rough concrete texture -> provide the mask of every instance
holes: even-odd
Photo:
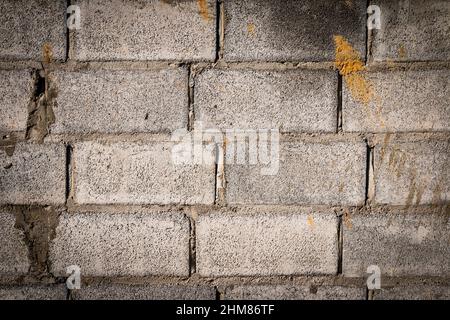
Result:
[[[372,53],[375,61],[391,60],[396,61],[423,61],[450,60],[450,40],[448,36],[450,25],[450,2],[446,0],[414,0],[402,1],[380,0],[373,0],[371,3],[379,6],[381,11],[381,30],[375,30],[372,47]]]
[[[210,287],[199,285],[136,285],[114,284],[112,285],[99,285],[83,286],[78,290],[72,290],[71,295],[73,300],[215,300],[215,290],[211,285]]]
[[[374,97],[367,105],[355,100],[350,93],[345,81],[343,87],[343,130],[354,132],[397,132],[420,131],[450,131],[450,74],[449,70],[420,70],[398,71],[365,73],[364,77],[374,90]]]
[[[33,204],[56,205],[65,204],[65,199],[66,186],[65,175],[66,170],[65,163],[66,159],[65,148],[64,144],[30,144],[22,142],[16,144],[13,151],[0,149],[0,203],[5,204]]]
[[[212,69],[203,72],[196,78],[195,91],[195,119],[215,128],[226,129],[261,129],[278,128],[283,132],[336,132],[337,104],[336,94],[337,88],[337,74],[332,71],[311,71],[305,70],[273,71],[231,70],[216,70]]]
[[[55,122],[51,129],[52,133],[95,133],[99,132],[114,133],[127,132],[131,133],[140,132],[171,132],[176,129],[187,127],[188,109],[188,100],[187,69],[181,68],[156,71],[106,71],[56,72],[52,74],[52,79],[57,87],[58,94],[54,108]]]
[[[337,218],[334,213],[322,212],[307,214],[272,214],[268,212],[258,214],[235,214],[213,213],[199,216],[196,226],[197,245],[196,250],[197,272],[202,276],[232,276],[239,275],[246,276],[265,275],[263,276],[306,274],[334,274],[337,270]]]
[[[364,56],[365,49],[366,3],[362,1],[333,1],[323,0],[302,2],[287,0],[282,1],[260,0],[243,1],[235,0],[224,1],[225,15],[224,59],[235,61],[247,61],[251,60],[266,61],[334,61],[334,35],[342,35]]]
[[[404,286],[389,287],[382,287],[381,290],[375,290],[373,296],[373,300],[450,300],[450,287],[443,285],[402,285]]]
[[[23,231],[15,227],[15,215],[2,210],[0,212],[0,271],[1,274],[11,274],[15,275],[20,274],[24,274],[28,272],[30,265],[28,257],[28,250],[24,238],[25,236]]]
[[[276,175],[261,175],[261,168],[269,167],[269,165],[230,164],[225,166],[226,184],[226,199],[228,204],[309,204],[360,205],[364,203],[365,193],[365,178],[366,148],[364,143],[340,142],[317,143],[305,142],[280,142],[280,152],[279,169]]]
[[[75,189],[74,198],[77,203],[86,204],[105,204],[109,203],[140,204],[213,204],[215,195],[215,163],[205,164],[180,165],[172,161],[172,148],[174,144],[169,142],[131,143],[127,142],[108,144],[94,142],[76,143],[74,149],[75,173]]]
[[[64,284],[58,285],[39,285],[17,286],[0,286],[0,300],[66,300],[67,296],[67,290]]]
[[[66,55],[66,33],[65,14],[67,1],[63,0],[2,0],[0,3],[0,41],[0,59],[5,60],[25,60],[29,59],[41,61],[43,57],[44,46],[50,53],[53,60],[64,60]]]
[[[240,286],[241,285],[227,288],[224,294],[224,299],[227,300],[365,300],[366,296],[364,287],[323,286],[306,286],[292,285],[254,285]]]
[[[2,84],[0,87],[0,132],[21,131],[25,131],[27,127],[28,107],[32,97],[33,91],[33,80],[31,74],[31,70],[25,69],[27,70],[14,70],[8,71],[4,70],[0,70],[0,83]]]
[[[161,214],[123,213],[88,213],[66,213],[61,216],[56,232],[56,236],[51,245],[50,252],[50,263],[52,273],[62,276],[66,275],[66,268],[71,265],[78,265],[81,269],[81,276],[111,276],[130,275],[134,276],[157,275],[164,275],[187,276],[189,272],[189,221],[183,215],[167,213]]]
[[[354,215],[349,218],[351,222],[344,224],[343,237],[343,275],[350,277],[358,277],[367,276],[367,266],[376,265],[380,268],[382,275],[395,276],[448,276],[450,272],[450,249],[448,245],[450,238],[450,217],[445,214],[438,214],[416,213],[412,214],[392,213],[375,213],[369,214]]]
[[[431,141],[422,142],[386,143],[375,147],[375,160],[374,164],[375,178],[375,202],[381,204],[403,205],[436,204],[444,204],[448,202],[450,198],[450,141]]]
[[[80,60],[179,60],[187,61],[214,60],[216,54],[215,49],[216,24],[215,19],[216,9],[214,0],[198,1],[173,0],[167,1],[140,1],[116,0],[109,1],[95,0],[79,0],[74,3],[80,6],[82,18],[81,29],[75,33],[75,59]]]

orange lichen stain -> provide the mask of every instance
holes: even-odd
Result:
[[[250,36],[254,36],[255,32],[255,25],[252,23],[247,23],[247,31]]]
[[[374,96],[374,91],[371,84],[359,73],[365,69],[364,63],[362,62],[359,53],[341,36],[337,35],[334,36],[335,48],[335,66],[339,71],[339,73],[343,76],[346,83],[354,100],[363,103],[366,107]]]
[[[407,52],[404,46],[402,45],[400,45],[398,51],[399,56],[402,60],[403,59],[407,57]]]
[[[43,54],[43,61],[48,64],[52,62],[53,60],[53,51],[52,47],[49,43],[45,43],[42,48]]]
[[[210,19],[209,13],[208,10],[207,0],[197,0],[198,3],[200,14],[205,21],[209,21]]]
[[[307,220],[307,224],[312,228],[310,229],[314,229],[315,225],[314,221],[311,215],[308,215]]]
[[[351,213],[347,210],[346,209],[343,215],[343,222],[344,226],[348,229],[352,229],[352,223],[350,214]]]

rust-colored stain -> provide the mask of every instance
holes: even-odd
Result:
[[[352,229],[352,223],[350,214],[351,213],[347,210],[346,209],[343,215],[343,222],[344,226],[348,229]]]
[[[42,48],[43,54],[43,61],[48,64],[52,62],[53,60],[53,50],[51,44],[47,43],[45,43]]]
[[[200,14],[205,21],[209,21],[210,20],[210,16],[209,16],[207,0],[198,0],[197,3],[198,1],[199,10]]]
[[[312,228],[310,229],[314,229],[315,225],[314,220],[311,215],[308,215],[307,220],[307,224]]]
[[[250,36],[254,36],[255,32],[255,25],[252,23],[247,23],[247,31]]]
[[[402,45],[400,45],[398,50],[398,54],[401,59],[403,59],[407,57],[407,52],[404,46]]]
[[[397,147],[393,147],[391,153],[390,151],[388,166],[389,164],[389,170],[399,178],[403,173],[404,168],[407,161],[407,156],[401,149]]]
[[[411,170],[410,177],[410,181],[409,192],[406,201],[406,207],[407,207],[411,206],[412,202],[413,202],[416,191],[416,170]]]

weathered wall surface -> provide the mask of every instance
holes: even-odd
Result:
[[[199,0],[106,1],[98,0],[4,0],[0,2],[0,234],[0,299],[448,299],[450,295],[450,1],[444,0],[372,1],[346,0],[277,1]],[[195,132],[197,128],[250,130],[279,129],[278,167],[272,175],[262,174],[264,165],[253,163],[250,155],[229,163],[215,163],[213,158],[234,158],[234,144],[226,138],[215,146],[208,138],[204,144],[210,147],[200,163],[193,161],[180,165],[174,162],[174,152],[182,156],[185,149],[174,150],[173,132]],[[72,264],[81,267],[82,287],[78,290],[65,289],[66,268]],[[367,267],[377,265],[381,272],[381,290],[366,287]],[[367,30],[367,10],[369,4],[380,7],[381,28]],[[65,11],[69,4],[80,7],[80,27],[68,30]]]

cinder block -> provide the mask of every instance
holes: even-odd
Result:
[[[224,294],[225,300],[365,300],[365,287],[326,286],[288,285],[251,285],[243,286],[239,285],[233,287],[227,288]]]
[[[189,221],[183,215],[166,213],[160,214],[125,213],[95,213],[66,213],[61,216],[56,231],[56,236],[51,245],[50,252],[51,271],[56,275],[66,275],[66,268],[75,264],[81,268],[81,276],[131,276],[164,275],[187,276],[189,272]]]
[[[199,216],[196,229],[197,241],[196,247],[197,271],[201,276],[262,276],[308,274],[334,274],[337,270],[337,219],[334,213],[320,212],[316,214],[274,214],[266,212],[260,214],[232,213],[228,214],[216,213]]]
[[[261,168],[276,167],[276,160],[267,165],[259,164],[255,165],[234,163],[226,165],[225,172],[227,182],[226,197],[228,204],[244,204],[248,203],[261,204],[304,204],[359,205],[364,203],[365,191],[366,148],[363,142],[325,142],[321,143],[305,142],[280,142],[278,171],[274,170],[272,175],[261,175]]]
[[[213,204],[215,195],[215,166],[213,162],[209,164],[193,164],[181,165],[173,161],[172,154],[173,143],[169,142],[130,143],[124,142],[109,144],[104,144],[95,142],[75,143],[74,150],[75,172],[75,191],[74,198],[76,202],[84,204],[104,204],[113,203],[136,204]]]
[[[15,215],[2,210],[0,213],[0,272],[2,274],[11,274],[13,275],[24,274],[28,272],[30,265],[28,257],[28,249],[25,240],[25,236],[22,230],[15,227]]]
[[[74,51],[76,60],[149,60],[210,61],[215,59],[216,37],[216,2],[212,0],[196,1],[142,1],[114,0],[105,2],[100,0],[78,0],[74,3],[80,6],[82,20],[81,27],[75,34],[75,44]]]
[[[450,141],[423,141],[421,142],[387,142],[381,145],[375,146],[375,201],[380,204],[403,205],[436,204],[443,204],[448,202],[450,198]]]
[[[65,14],[67,1],[63,0],[4,0],[0,2],[0,24],[1,28],[0,37],[0,59],[5,60],[26,60],[28,59],[41,61],[46,59],[59,60],[64,60],[66,55],[66,25]]]
[[[450,89],[449,82],[450,74],[449,70],[409,70],[404,71],[370,72],[363,74],[366,81],[372,86],[374,95],[370,102],[366,105],[353,99],[344,80],[343,93],[343,130],[354,132],[397,132],[420,131],[450,131]]]
[[[64,144],[39,144],[17,143],[12,154],[8,151],[0,149],[0,203],[5,204],[28,204],[59,205],[65,203],[66,182],[65,175],[66,152]]]
[[[58,91],[55,105],[53,109],[55,114],[55,123],[51,128],[52,133],[102,133],[171,132],[177,129],[187,127],[188,109],[188,96],[187,69],[182,68],[157,71],[109,71],[53,72],[52,76]]]
[[[18,286],[0,286],[0,300],[67,300],[67,290],[65,284],[59,285],[40,285]]]
[[[343,275],[350,277],[357,277],[368,276],[367,267],[374,265],[379,267],[382,275],[393,276],[440,276],[445,277],[450,274],[450,250],[448,245],[450,238],[450,219],[449,215],[420,213],[408,214],[394,212],[396,213],[378,213],[356,215],[352,216],[350,224],[344,224],[343,243]],[[381,285],[383,288],[383,278],[381,278]]]
[[[335,132],[337,126],[336,122],[337,104],[336,94],[337,90],[337,76],[334,71],[316,70],[264,71],[240,70],[223,70],[211,69],[203,72],[196,78],[195,95],[195,106],[196,120],[202,121],[206,125],[222,129],[263,129],[278,128],[284,132]]]
[[[31,70],[12,70],[8,71],[4,70],[0,70],[0,82],[3,84],[0,87],[0,132],[25,131],[27,127],[28,107],[32,97],[33,91],[33,82],[31,74]]]
[[[373,296],[373,300],[450,300],[450,287],[443,285],[399,285],[401,286],[389,287],[382,287],[381,290],[375,290]]]
[[[215,300],[215,292],[214,288],[200,285],[137,285],[115,284],[109,285],[93,285],[85,287],[83,286],[78,290],[72,290],[72,298],[75,300],[155,300]]]
[[[378,5],[381,11],[381,30],[375,30],[372,47],[372,54],[375,61],[423,61],[450,60],[450,40],[448,36],[448,31],[450,27],[450,3],[446,0],[429,0],[423,1],[419,0],[399,1],[381,0],[371,1],[371,4]]]
[[[225,17],[224,59],[234,61],[249,61],[253,60],[264,61],[334,61],[335,52],[333,36],[338,35],[344,36],[352,45],[359,52],[364,56],[365,48],[366,3],[362,1],[329,1],[325,0],[297,1],[288,0],[284,1],[260,0],[241,1],[237,0],[224,0]]]

